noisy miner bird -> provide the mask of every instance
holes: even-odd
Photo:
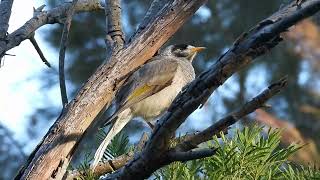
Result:
[[[95,169],[95,168],[102,157],[107,146],[115,135],[119,133],[124,126],[133,118],[137,117],[141,117],[148,122],[156,118],[166,111],[175,98],[181,90],[181,89],[195,78],[195,74],[192,62],[198,52],[204,50],[204,47],[195,47],[190,45],[181,44],[177,45],[171,45],[160,51],[160,53],[151,59],[129,77],[117,93],[115,98],[116,110],[114,114],[105,122],[108,124],[112,124],[107,135],[96,151],[93,162],[91,165],[91,169]]]

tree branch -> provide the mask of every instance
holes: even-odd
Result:
[[[158,13],[154,21],[149,24],[136,38],[123,49],[112,55],[106,64],[102,64],[79,91],[74,100],[70,102],[66,111],[61,115],[50,129],[46,135],[30,156],[26,165],[20,172],[16,179],[48,179],[59,166],[59,162],[69,155],[72,157],[74,151],[86,130],[100,111],[104,108],[109,106],[116,92],[121,84],[121,79],[133,70],[140,66],[153,56],[156,51],[181,27],[190,16],[194,14],[199,7],[207,1],[205,0],[176,0]]]
[[[169,158],[168,158],[171,162],[178,161],[184,162],[187,161],[192,160],[199,159],[211,156],[215,154],[216,150],[214,149],[208,148],[204,148],[206,149],[194,150],[196,151],[180,152],[175,152],[171,151],[168,155]]]
[[[138,29],[132,37],[133,38],[138,34],[144,29],[146,28],[147,24],[153,21],[157,15],[161,10],[161,9],[165,8],[166,4],[171,0],[153,0],[144,18],[139,25]],[[129,42],[131,40],[130,38]]]
[[[134,154],[135,153],[131,151],[118,157],[114,159],[103,162],[100,162],[94,170],[94,175],[99,176],[100,176],[107,173],[112,173],[113,171],[118,169],[122,167],[129,161],[133,159]],[[82,175],[84,175],[83,172],[77,170],[73,170],[73,171],[68,172],[64,178],[63,179],[67,180],[71,180],[79,178]]]
[[[68,102],[65,79],[64,70],[65,53],[67,46],[69,33],[72,19],[74,13],[75,7],[78,1],[79,0],[73,0],[73,1],[70,7],[67,12],[63,30],[60,44],[59,61],[59,80],[61,96],[63,110],[64,110],[68,103]]]
[[[51,66],[50,64],[45,57],[37,42],[34,36],[34,34],[32,34],[32,35],[29,39],[33,46],[37,52],[41,59],[45,64],[46,65],[50,68]]]
[[[1,0],[0,7],[0,11],[1,15],[0,18],[0,42],[5,41],[5,40],[9,26],[9,20],[11,15],[11,11],[13,3],[13,0]]]
[[[11,15],[11,11],[13,3],[13,0],[1,0],[0,7],[0,48],[6,46],[7,41],[7,33],[9,26],[9,20]],[[5,52],[1,52],[0,50],[0,65],[1,63],[1,59],[5,54]]]
[[[63,21],[61,20],[66,17],[67,12],[71,5],[71,3],[66,2],[50,10],[37,13],[34,17],[29,20],[22,26],[10,34],[6,37],[6,44],[0,43],[0,58],[3,57],[6,52],[7,51],[17,46],[23,41],[27,39],[39,28],[44,25],[49,24],[59,23]],[[102,6],[100,5],[99,0],[79,0],[75,8],[75,12],[78,13],[88,11],[92,11],[101,10]],[[0,12],[4,12],[1,9]]]
[[[253,59],[265,53],[275,46],[281,41],[280,34],[299,21],[319,11],[320,7],[320,0],[310,0],[305,2],[298,7],[295,2],[292,3],[261,22],[247,33],[245,33],[237,39],[232,47],[218,59],[216,63],[208,70],[204,72],[195,80],[186,87],[174,101],[167,111],[159,121],[150,139],[139,156],[132,161],[123,168],[105,178],[106,179],[141,179],[149,177],[151,173],[168,163],[164,156],[169,147],[169,140],[177,129],[193,111],[206,101],[213,91],[226,81],[230,76],[243,67],[251,63]]]
[[[272,84],[266,89],[261,93],[248,102],[238,110],[221,119],[211,126],[199,133],[188,137],[185,141],[179,144],[174,148],[173,147],[173,151],[188,151],[198,147],[196,146],[200,144],[200,143],[205,142],[211,139],[214,135],[218,135],[220,133],[219,132],[227,130],[228,127],[234,124],[240,119],[249,114],[255,111],[255,110],[264,106],[267,100],[268,100],[283,89],[287,84],[287,78],[283,78],[278,81]]]
[[[106,42],[107,48],[107,52],[111,53],[113,51],[117,51],[123,48],[124,42],[125,44],[124,34],[122,30],[121,19],[121,5],[120,0],[105,0],[106,6],[105,5],[105,10],[107,29]]]

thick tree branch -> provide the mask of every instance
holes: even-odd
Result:
[[[213,66],[208,70],[204,72],[195,80],[186,87],[183,91],[175,100],[156,126],[154,131],[149,141],[140,155],[123,168],[105,178],[106,179],[141,179],[149,177],[152,172],[166,164],[165,153],[169,148],[169,140],[173,135],[176,130],[193,111],[206,101],[213,91],[226,81],[230,76],[243,67],[251,63],[254,58],[263,54],[275,46],[281,41],[280,34],[299,21],[315,13],[320,10],[320,0],[310,0],[305,2],[298,7],[295,2],[292,3],[261,22],[247,33],[243,34],[225,54],[221,56]]]
[[[285,87],[287,83],[287,80],[288,79],[284,78],[280,80],[279,81],[272,84],[266,89],[261,93],[248,102],[238,110],[223,118],[216,122],[216,123],[197,134],[190,136],[183,142],[177,145],[173,150],[174,151],[188,151],[198,147],[196,146],[200,144],[200,143],[205,142],[211,139],[214,135],[218,135],[221,131],[226,131],[228,127],[234,124],[240,119],[249,114],[255,111],[255,110],[264,106],[267,100],[268,100],[276,94]]]
[[[46,135],[30,156],[25,168],[22,169],[16,179],[31,179],[33,180],[50,178],[59,166],[59,162],[64,160],[68,156],[72,157],[74,151],[86,130],[100,111],[105,107],[109,106],[117,90],[121,84],[121,80],[130,72],[140,66],[154,55],[154,54],[185,22],[190,16],[194,14],[199,7],[207,1],[205,0],[175,0],[160,11],[154,21],[149,23],[145,29],[130,43],[125,48],[120,50],[112,55],[106,64],[101,65],[93,75],[88,80],[78,93],[73,101],[70,102],[66,110],[50,129]]]
[[[67,93],[66,88],[65,78],[64,71],[65,53],[67,46],[69,33],[72,19],[75,9],[76,3],[77,5],[78,0],[73,0],[73,1],[66,15],[66,19],[64,23],[64,27],[63,30],[60,44],[59,61],[59,80],[61,96],[63,110],[64,110],[68,103]]]
[[[106,5],[105,8],[106,19],[107,29],[106,42],[107,48],[107,52],[111,54],[112,51],[117,51],[121,49],[125,43],[124,34],[122,30],[121,19],[121,5],[120,0],[105,0]]]
[[[166,4],[171,0],[153,0],[144,18],[139,25],[138,29],[132,37],[133,38],[146,27],[148,23],[152,22],[157,15],[161,10],[161,9],[165,8]]]
[[[71,3],[70,2],[66,2],[50,10],[37,13],[34,17],[29,20],[22,26],[18,29],[13,32],[6,37],[6,43],[4,44],[0,44],[0,58],[9,50],[17,46],[23,41],[29,38],[36,30],[42,26],[47,24],[51,24],[63,22],[62,19],[66,17],[67,12],[71,5]],[[78,13],[88,11],[92,11],[101,10],[102,6],[100,5],[99,0],[79,0],[75,8],[75,13]]]

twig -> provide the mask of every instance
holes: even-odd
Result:
[[[105,0],[106,5],[105,7],[105,11],[107,27],[106,43],[107,47],[107,51],[110,56],[111,52],[120,50],[123,46],[125,42],[124,38],[124,34],[122,30],[121,19],[121,7],[120,0]]]
[[[45,64],[46,65],[50,68],[51,66],[50,64],[45,57],[43,53],[38,45],[38,44],[34,36],[34,33],[29,39],[32,44],[36,50],[39,55],[41,59]]]
[[[59,81],[60,85],[61,97],[62,101],[63,109],[67,106],[68,102],[65,80],[64,69],[65,53],[67,45],[69,32],[71,24],[73,13],[74,15],[74,10],[78,0],[73,0],[72,4],[70,8],[67,13],[66,18],[64,25],[63,32],[60,44],[59,61]]]
[[[197,147],[197,145],[203,142],[205,142],[211,139],[214,135],[218,135],[220,131],[228,130],[226,129],[235,123],[240,119],[256,110],[257,109],[261,107],[263,107],[267,100],[268,100],[276,94],[285,87],[287,83],[287,78],[283,78],[278,81],[272,84],[266,89],[261,93],[248,102],[238,110],[221,119],[211,126],[199,133],[188,137],[185,141],[177,145],[173,150],[176,151],[188,151]]]

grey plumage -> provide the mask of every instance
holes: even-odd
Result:
[[[107,146],[113,137],[134,117],[143,117],[146,121],[150,121],[161,115],[170,105],[174,99],[184,86],[193,80],[195,77],[194,69],[192,65],[192,61],[198,51],[205,49],[203,47],[198,48],[188,45],[171,45],[166,48],[131,75],[117,93],[115,98],[116,110],[106,123],[112,124],[106,137],[99,147],[95,154],[94,160],[90,167],[94,169],[102,157]]]

